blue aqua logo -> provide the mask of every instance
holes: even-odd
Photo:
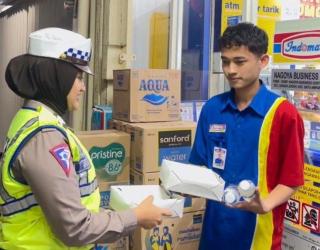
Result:
[[[154,79],[150,79],[146,80],[142,79],[140,83],[139,91],[144,91],[153,92],[155,93],[144,95],[143,100],[153,105],[160,105],[166,102],[167,101],[167,97],[160,94],[161,93],[165,91],[169,91],[169,87],[168,80]]]
[[[165,101],[166,103],[167,97],[160,95],[152,94],[148,94],[143,97],[143,100],[153,105],[160,105],[164,103]]]

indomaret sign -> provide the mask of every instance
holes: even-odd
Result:
[[[293,64],[313,64],[320,63],[320,19],[312,19],[308,20],[290,21],[281,22],[277,23],[276,30],[274,38],[273,53],[273,62],[277,64],[278,63]]]

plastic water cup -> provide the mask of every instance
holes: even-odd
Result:
[[[238,190],[240,194],[243,198],[244,199],[248,201],[255,197],[255,192],[256,188],[253,182],[249,180],[242,180],[238,185]]]
[[[225,188],[223,196],[223,202],[229,205],[232,205],[238,202],[239,202],[241,197],[239,192],[237,188],[237,186],[231,185],[226,188]]]

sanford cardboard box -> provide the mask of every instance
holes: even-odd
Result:
[[[98,182],[102,181],[106,181],[129,182],[129,170],[130,148],[130,135],[126,133],[120,131],[114,130],[102,130],[98,131],[86,131],[78,132],[77,135],[80,140],[87,149],[95,167],[97,175]]]
[[[192,122],[184,122],[180,121],[178,122],[165,122],[138,124],[139,125],[130,124],[134,134],[132,140],[133,140],[132,144],[133,150],[132,160],[133,168],[142,173],[156,172],[160,171],[161,163],[163,159],[168,159],[184,163],[188,163],[189,157],[195,134],[196,123]]]
[[[197,212],[187,213],[184,214],[183,218],[165,218],[160,226],[154,228],[150,230],[138,229],[135,230],[133,235],[130,238],[130,250],[146,250],[163,249],[186,250],[193,250],[198,249],[201,234],[204,211],[197,211]]]
[[[102,244],[96,244],[93,250],[129,250],[129,237],[127,236],[121,238],[115,242],[114,243]]]
[[[159,185],[160,183],[160,172],[148,173],[143,174],[137,171],[131,169],[130,174],[130,184],[139,185]],[[184,208],[184,212],[191,212],[195,211],[204,210],[205,208],[206,200],[202,198],[197,198],[185,197]]]
[[[167,121],[175,121],[180,120],[180,104],[181,96],[180,79],[181,81],[180,71],[176,70],[160,69],[127,69],[125,70],[114,70],[113,91],[113,119],[117,119],[132,122],[144,122]]]

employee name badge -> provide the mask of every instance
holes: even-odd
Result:
[[[215,168],[219,169],[224,170],[225,166],[225,163],[227,151],[225,148],[218,147],[214,147],[213,158],[213,168]]]

